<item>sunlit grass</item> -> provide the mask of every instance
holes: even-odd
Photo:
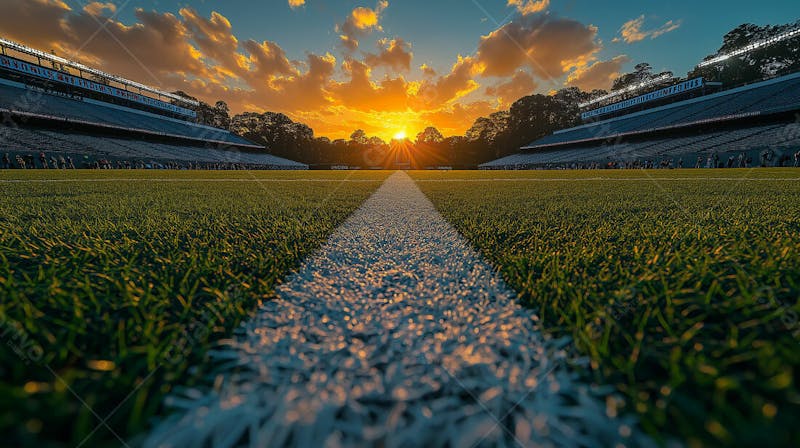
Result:
[[[325,240],[330,233],[377,188],[388,173],[246,172],[59,172],[0,172],[0,180],[82,179],[78,182],[0,182],[0,334],[4,348],[0,352],[0,430],[4,446],[75,446],[89,437],[84,446],[120,446],[120,442],[99,421],[109,416],[108,425],[125,440],[144,428],[174,384],[188,385],[205,372],[189,370],[190,365],[203,365],[204,354],[214,341],[226,336],[264,300],[270,300],[274,285]],[[198,182],[191,179],[227,179],[267,180],[263,182]],[[156,179],[184,179],[180,182],[164,182]],[[295,179],[315,182],[274,182]],[[86,180],[115,179],[100,182]]]
[[[674,437],[692,444],[719,445],[800,446],[800,389],[797,382],[800,363],[800,183],[800,170],[685,170],[677,171],[497,172],[412,173],[433,203],[495,265],[524,302],[537,310],[548,333],[574,336],[576,351],[591,358],[592,370],[585,373],[599,383],[614,385],[627,399],[626,409],[640,414],[644,428],[661,439]],[[707,177],[785,180],[711,180]]]

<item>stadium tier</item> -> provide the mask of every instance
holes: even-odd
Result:
[[[0,64],[0,112],[4,117],[0,130],[0,153],[8,154],[13,161],[17,155],[29,157],[31,153],[62,156],[72,158],[79,167],[100,160],[107,162],[127,162],[127,166],[200,166],[266,168],[308,169],[306,165],[270,155],[264,148],[228,131],[187,121],[196,117],[195,112],[179,105],[180,101],[164,102],[161,97],[155,98],[107,84],[102,84],[84,78],[3,55]]]
[[[795,115],[800,109],[800,73],[608,119],[593,122],[556,132],[522,148],[522,152],[481,165],[484,169],[515,168],[566,167],[573,164],[606,164],[648,160],[669,161],[672,166],[687,164],[695,167],[695,158],[713,156],[717,166],[726,164],[728,159],[745,153],[743,159],[750,161],[748,166],[786,164],[800,147],[800,128]]]
[[[123,138],[67,132],[60,130],[36,129],[16,127],[0,127],[0,141],[2,141],[2,152],[12,154],[34,154],[37,161],[39,152],[45,152],[47,157],[68,157],[73,160],[76,168],[87,167],[97,160],[106,160],[113,166],[118,161],[134,162],[134,166],[149,167],[166,166],[167,162],[173,166],[215,167],[239,167],[273,169],[306,169],[305,165],[297,163],[261,152],[236,151],[233,146],[220,150],[214,145],[209,146],[152,142],[134,138]]]
[[[199,140],[205,142],[218,142],[256,149],[262,148],[225,130],[194,124],[174,118],[157,115],[149,112],[133,109],[88,98],[76,99],[36,90],[26,89],[24,84],[0,79],[0,107],[5,110],[22,115],[32,115],[68,122],[80,122],[96,124],[109,127],[116,127],[148,133]]]

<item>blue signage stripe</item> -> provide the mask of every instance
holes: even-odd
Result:
[[[676,95],[705,86],[704,79],[700,77],[677,84],[663,89],[620,102],[616,103],[580,114],[583,120],[611,113],[633,107],[642,104]]]
[[[57,71],[49,69],[12,58],[4,56],[0,56],[0,66],[6,69],[42,78],[47,80],[113,96],[119,98],[193,118],[197,116],[195,111],[139,94],[122,89],[98,83]]]

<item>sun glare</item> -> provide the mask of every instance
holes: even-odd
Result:
[[[404,130],[396,133],[393,137],[394,140],[404,140],[407,138],[407,134],[405,130]]]

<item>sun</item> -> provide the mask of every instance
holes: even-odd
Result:
[[[405,130],[404,130],[397,132],[393,137],[394,140],[404,140],[407,138],[407,134]]]

